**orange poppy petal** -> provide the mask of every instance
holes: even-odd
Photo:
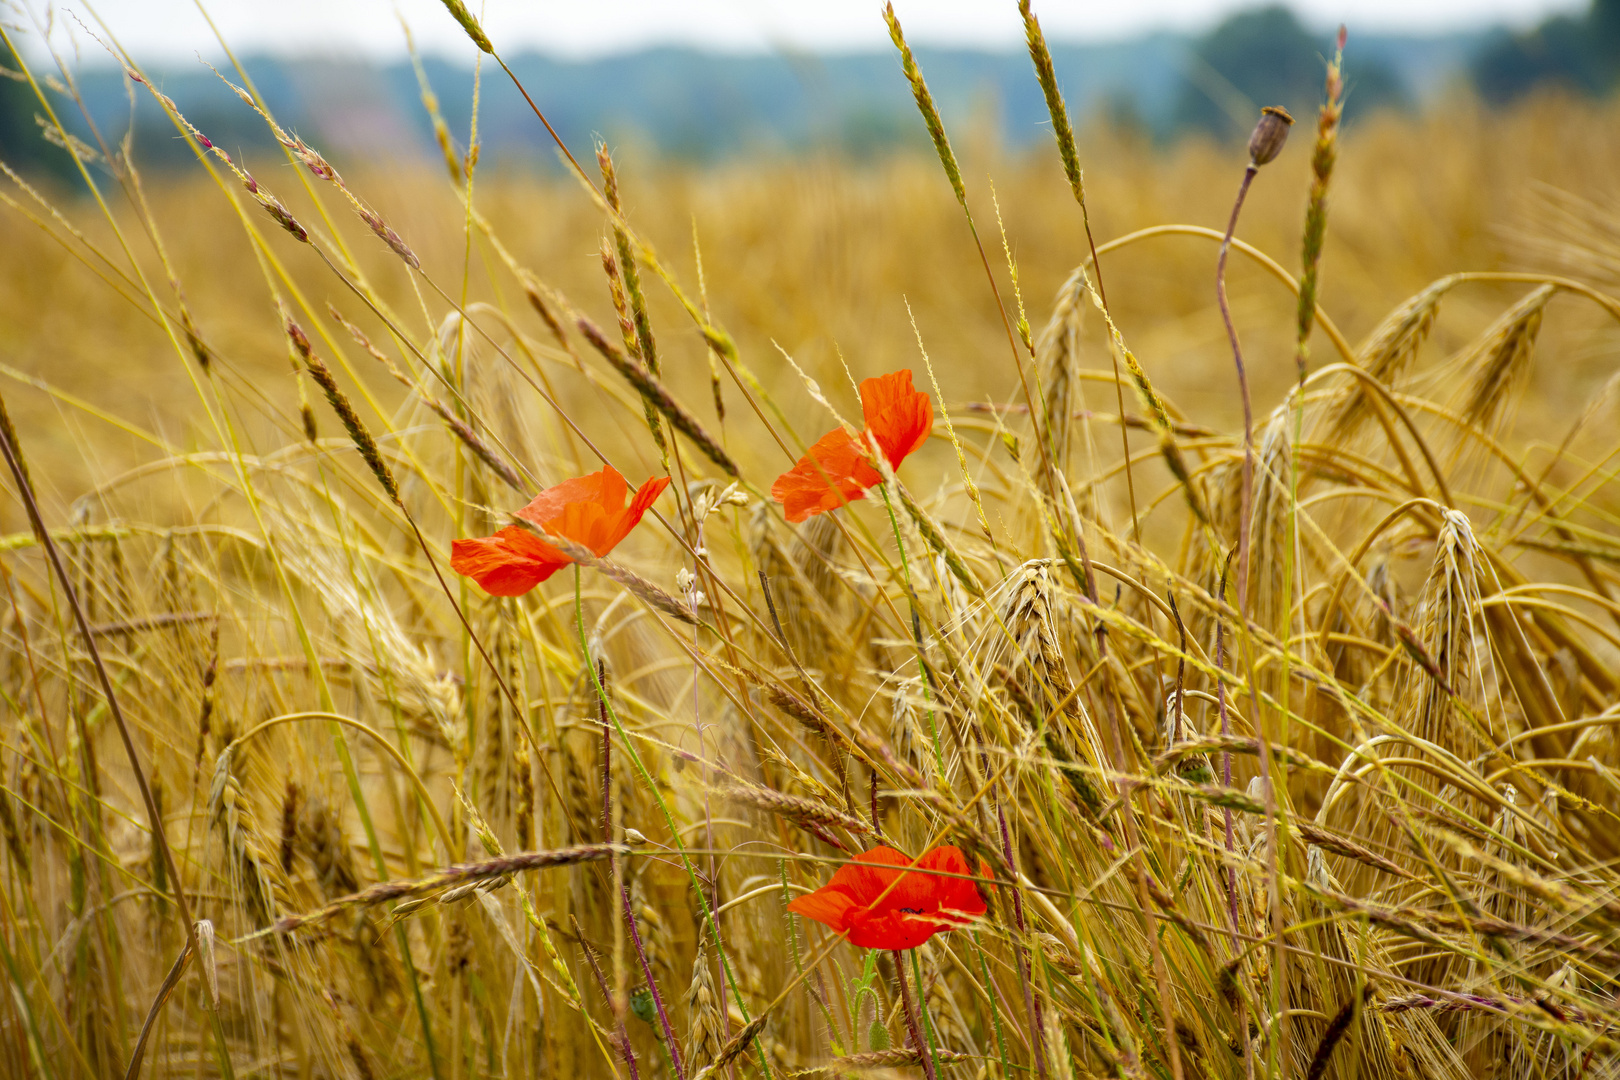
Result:
[[[813,892],[799,896],[788,905],[789,911],[822,923],[840,933],[846,928],[848,915],[856,906],[854,899],[844,892],[829,885]]]
[[[931,891],[933,910],[940,914],[945,923],[944,928],[963,924],[986,913],[987,905],[978,883],[968,877],[947,877],[937,873],[930,878],[933,883]],[[972,873],[964,856],[955,847],[946,846],[929,851],[918,860],[918,867],[955,875],[967,875]],[[988,876],[988,867],[981,862],[979,876]]]
[[[950,927],[936,920],[910,912],[894,910],[853,918],[847,940],[859,947],[890,951],[912,949],[922,944],[936,933]]]
[[[902,461],[925,442],[932,429],[933,413],[931,400],[928,395],[913,388],[911,371],[907,369],[862,381],[859,388],[867,427],[884,453],[891,467],[898,468]]]
[[[906,911],[914,913],[932,913],[940,907],[940,882],[950,880],[917,871],[914,865],[898,877],[898,881],[874,907],[874,911]]]
[[[598,555],[606,555],[636,524],[668,483],[668,477],[651,479],[641,487],[628,507],[624,504],[628,488],[622,476],[610,466],[588,476],[566,480],[540,494],[517,514],[552,534],[583,544]],[[474,579],[488,594],[513,597],[527,592],[573,561],[523,528],[508,526],[491,537],[456,540],[452,546],[452,566],[457,572]]]
[[[627,507],[625,500],[629,488],[621,474],[609,467],[584,477],[570,479],[544,491],[517,513],[550,533],[565,537],[589,548],[598,556],[605,556],[638,524],[645,512],[669,483],[669,477],[653,478],[642,485]]]
[[[967,897],[978,897],[971,880],[943,875],[970,874],[965,860],[958,849],[947,845],[931,849],[910,865],[910,872],[904,873],[877,906],[882,910],[896,910],[917,913],[932,913],[944,908],[956,909],[972,902]]]
[[[611,513],[623,507],[627,486],[621,474],[609,466],[597,472],[584,477],[570,479],[543,491],[517,514],[546,528],[548,523],[561,516],[569,504],[592,503]]]
[[[854,861],[841,867],[823,888],[794,901],[789,909],[822,922],[847,935],[849,941],[859,947],[899,951],[917,947],[935,934],[963,925],[986,910],[971,880],[928,873],[968,874],[967,862],[958,849],[947,845],[931,850],[915,862],[894,848],[878,847],[857,855]]]
[[[629,505],[607,507],[594,501],[569,505],[558,522],[561,533],[587,546],[597,555],[605,557],[634,529],[652,503],[669,483],[669,477],[652,478],[642,485]]]
[[[548,578],[569,560],[520,529],[509,527],[492,537],[455,540],[452,545],[451,566],[457,573],[473,578],[488,594],[498,596],[517,596],[527,592]]]
[[[901,871],[911,865],[910,857],[899,851],[883,845],[858,854],[853,862],[841,866],[825,888],[842,890],[847,893],[863,908],[878,902],[881,896],[886,907],[888,903],[887,891],[891,897],[890,885],[901,876]]]
[[[796,523],[864,497],[864,489],[877,482],[879,475],[866,460],[854,437],[842,427],[822,437],[790,470],[780,475],[771,487],[772,498],[783,505],[786,520]]]
[[[667,476],[650,478],[639,487],[631,501],[629,512],[634,515],[633,526],[671,483],[671,478]]]
[[[669,484],[671,479],[667,476],[650,478],[637,490],[629,505],[620,515],[615,525],[612,543],[607,546],[609,551],[626,537],[639,523],[645,513]],[[608,551],[601,551],[597,554],[605,555]]]
[[[607,553],[616,541],[616,529],[622,510],[615,512],[607,511],[598,503],[591,501],[569,503],[559,515],[547,523],[548,530],[584,546],[599,556]]]
[[[936,907],[975,916],[985,913],[986,905],[974,881],[967,877],[950,877],[935,875],[928,878]],[[955,875],[968,875],[973,872],[959,849],[948,844],[933,849],[921,856],[916,865],[921,869],[933,870]],[[981,865],[981,875],[986,874],[988,868]]]

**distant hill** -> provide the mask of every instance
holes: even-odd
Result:
[[[1193,45],[1182,68],[1184,76],[1175,114],[1176,123],[1230,136],[1247,134],[1253,127],[1256,105],[1282,105],[1297,117],[1307,117],[1322,97],[1323,57],[1333,50],[1331,34],[1312,35],[1288,7],[1273,5],[1235,14]],[[1397,70],[1400,62],[1387,47],[1369,50],[1360,40],[1345,62],[1347,124],[1367,111],[1409,104],[1420,94]],[[1412,73],[1443,67],[1432,54],[1420,57],[1411,69]]]
[[[925,139],[893,53],[720,55],[684,48],[661,48],[576,62],[531,53],[511,58],[512,66],[576,154],[597,134],[682,159],[710,161],[745,153],[783,154],[824,147],[862,156]],[[437,154],[415,74],[407,62],[376,66],[347,59],[253,56],[243,64],[263,99],[284,125],[300,132],[338,164],[361,157]],[[1243,71],[1218,72],[1223,59],[1209,50],[1219,31],[1202,40],[1160,32],[1113,43],[1053,44],[1054,63],[1077,121],[1102,117],[1139,126],[1161,140],[1200,120],[1204,99],[1245,102]],[[957,127],[988,119],[1006,143],[1016,148],[1049,137],[1045,107],[1025,53],[921,47],[918,58],[948,122]],[[1355,103],[1357,72],[1376,73],[1377,92],[1366,103],[1429,100],[1448,79],[1460,78],[1486,38],[1481,32],[1420,38],[1352,34],[1348,64]],[[149,74],[199,128],[225,148],[268,148],[263,125],[208,68],[198,64],[155,70]],[[485,162],[553,162],[544,133],[504,76],[486,71],[478,129]],[[432,57],[425,62],[427,74],[458,141],[467,138],[473,69]],[[93,117],[115,139],[128,123],[128,102],[119,72],[91,67],[79,77]],[[180,162],[190,154],[146,94],[137,94],[137,147],[150,163]],[[1320,78],[1327,35],[1307,36],[1296,26],[1286,43],[1296,86]],[[1227,59],[1243,67],[1242,48]]]
[[[1585,14],[1554,16],[1535,27],[1517,34],[1501,31],[1493,35],[1473,65],[1474,79],[1485,99],[1494,103],[1508,102],[1539,87],[1552,85],[1592,95],[1607,94],[1620,85],[1620,0],[1593,0]]]

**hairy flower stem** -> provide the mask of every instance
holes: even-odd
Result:
[[[1235,865],[1229,863],[1227,870],[1227,885],[1234,956],[1240,951],[1238,940],[1239,923]],[[1221,735],[1224,740],[1229,735],[1229,721],[1224,681],[1217,678],[1217,700]],[[1224,839],[1225,849],[1229,857],[1234,853],[1234,827],[1231,807],[1226,805],[1223,809],[1225,832]],[[1222,785],[1229,789],[1232,781],[1231,754],[1229,749],[1222,749]],[[1218,624],[1216,630],[1216,649],[1215,662],[1218,670],[1224,666],[1224,626]]]
[[[1033,1052],[1037,1075],[1044,1080],[1046,1075],[1044,1043],[1039,1034],[1044,1030],[1039,990],[1032,985],[1030,958],[1027,947],[1027,930],[1021,890],[1015,883],[1011,888],[1015,926],[1019,935],[1014,947],[1025,1005],[1032,1029],[1030,1044]],[[998,800],[996,806],[1004,859],[1009,867],[1014,867],[1010,834],[1004,809]]]
[[[622,1010],[614,1009],[615,1017],[615,1028],[614,1035],[621,1057],[625,1062],[630,1075],[630,1080],[639,1080],[639,1070],[635,1053],[623,1020]],[[580,945],[599,988],[604,997],[612,1005],[614,996],[606,978],[603,973],[595,951],[586,941],[575,917],[575,928],[580,934]]]
[[[662,996],[657,985],[636,921],[628,885],[621,880],[620,888],[625,920],[635,950],[650,992],[664,1037],[665,1045],[678,1080],[685,1080],[685,1073],[679,1047],[666,1011]]]
[[[1233,355],[1240,389],[1244,428],[1244,454],[1240,511],[1237,589],[1239,611],[1246,617],[1250,555],[1249,540],[1254,458],[1252,406],[1246,368],[1239,341],[1231,315],[1226,286],[1226,266],[1236,225],[1248,191],[1259,167],[1251,163],[1246,169],[1229,220],[1218,255],[1216,288],[1218,302]]]
[[[637,926],[630,893],[622,865],[622,859],[615,858],[613,865],[619,886],[625,923],[651,995],[664,1037],[666,1050],[678,1080],[686,1080],[678,1045]],[[614,843],[611,795],[611,755],[612,733],[606,710],[606,694],[599,698],[598,709],[603,741],[603,756],[602,760],[604,841],[610,844]],[[597,660],[598,685],[606,686],[605,662]]]
[[[1250,548],[1255,456],[1251,397],[1245,362],[1230,311],[1225,276],[1227,261],[1238,218],[1259,165],[1252,160],[1246,167],[1218,255],[1216,287],[1218,302],[1233,355],[1242,401],[1244,432],[1236,591],[1236,605],[1240,620],[1239,632],[1244,638],[1248,637]],[[1279,884],[1276,795],[1272,781],[1270,763],[1270,745],[1261,711],[1251,650],[1245,650],[1251,708],[1251,724],[1259,743],[1258,765],[1263,788],[1270,905],[1275,934],[1276,959],[1272,969],[1272,984],[1278,1012],[1285,1007],[1283,996],[1287,957],[1282,935],[1283,917]],[[1277,1044],[1278,1065],[1285,1077],[1287,1072],[1286,1051],[1287,1023],[1280,1023]]]
[[[1229,932],[1234,965],[1240,965],[1243,952],[1239,937],[1240,933],[1235,856],[1234,827],[1231,807],[1226,805],[1223,809],[1224,825],[1224,848],[1227,856],[1226,887],[1230,920]],[[1217,677],[1215,681],[1221,734],[1224,740],[1229,734],[1229,718],[1224,679]],[[1224,670],[1225,656],[1224,624],[1216,621],[1215,662],[1217,672]],[[1232,785],[1231,751],[1227,749],[1222,751],[1222,786],[1229,790]],[[1236,1009],[1237,1030],[1247,1032],[1246,997],[1239,993]],[[1253,1064],[1250,1040],[1243,1036],[1245,1076],[1253,1077]],[[1230,564],[1230,555],[1221,575],[1220,594],[1224,598],[1226,591],[1226,579]]]
[[[909,991],[902,951],[896,950],[891,953],[894,963],[898,987],[911,1041],[921,1058],[927,1080],[937,1080],[937,1073],[931,1043],[926,1041],[921,1031],[912,999]]]
[[[603,688],[598,697],[598,718],[602,733],[601,778],[602,794],[602,825],[604,841],[611,845],[615,839],[612,809],[612,740],[606,710],[608,680],[605,661],[597,658],[594,670],[597,686]],[[622,1028],[627,1004],[627,993],[624,986],[623,944],[624,928],[615,921],[612,958],[614,978],[610,1003],[615,1018]],[[615,889],[623,889],[625,880],[623,857],[615,854],[610,863],[612,884]]]
[[[1223,810],[1225,831],[1224,844],[1228,858],[1227,877],[1227,889],[1231,922],[1231,937],[1234,959],[1240,954],[1238,905],[1236,887],[1236,868],[1233,859],[1235,845],[1232,809],[1227,805]],[[1230,736],[1230,726],[1225,681],[1217,676],[1215,680],[1220,732],[1223,741]],[[1218,673],[1225,669],[1225,624],[1217,619],[1216,627],[1214,663]],[[1222,749],[1222,785],[1229,790],[1232,785],[1232,759],[1230,749]],[[1229,553],[1223,566],[1219,584],[1219,597],[1225,599],[1232,555]]]

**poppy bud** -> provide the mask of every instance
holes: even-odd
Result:
[[[1262,115],[1250,138],[1248,147],[1252,165],[1256,167],[1265,165],[1277,157],[1285,145],[1293,119],[1286,109],[1279,106],[1267,106],[1262,109]]]
[[[643,986],[632,992],[628,1002],[630,1010],[637,1018],[648,1024],[653,1024],[657,1019],[656,1005],[649,987]]]

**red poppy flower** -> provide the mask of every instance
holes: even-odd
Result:
[[[826,885],[789,903],[790,911],[825,924],[859,947],[887,950],[913,949],[937,933],[960,926],[986,912],[986,904],[970,878],[914,871],[934,871],[964,876],[972,873],[962,852],[952,845],[933,848],[914,861],[893,848],[880,847],[858,854],[854,862],[841,866]],[[988,866],[981,862],[980,877],[989,875]]]
[[[771,489],[772,498],[783,504],[787,520],[794,523],[864,497],[866,490],[880,482],[882,476],[872,463],[865,433],[857,438],[841,427],[820,439],[789,471],[778,477]],[[898,468],[902,461],[923,444],[932,429],[933,409],[928,395],[913,388],[911,370],[903,370],[863,381],[859,387],[867,430],[893,468]]]
[[[649,478],[626,504],[627,483],[615,469],[608,467],[589,476],[568,480],[544,491],[516,514],[552,534],[577,542],[601,557],[606,555],[631,531],[670,481],[668,477]],[[507,526],[491,537],[455,540],[452,545],[452,569],[474,579],[488,594],[499,596],[516,596],[527,592],[573,560],[521,527]]]

